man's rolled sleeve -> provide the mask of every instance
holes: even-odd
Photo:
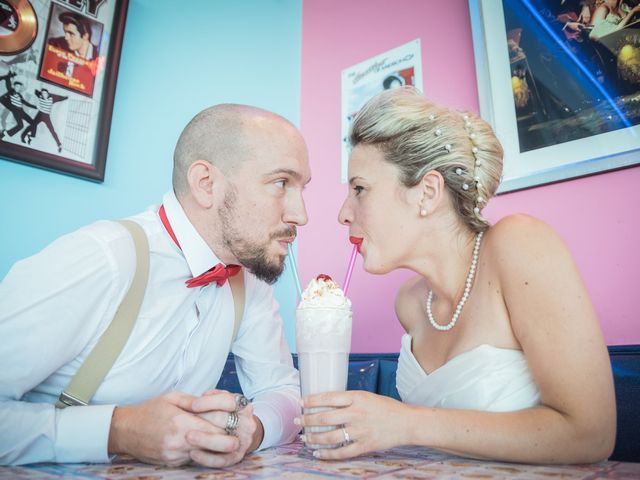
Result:
[[[301,414],[301,409],[297,392],[284,390],[267,392],[258,396],[253,400],[254,412],[263,424],[264,436],[258,450],[271,447],[280,444],[294,442],[301,428],[293,423],[293,419]]]

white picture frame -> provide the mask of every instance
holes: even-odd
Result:
[[[610,96],[613,101],[600,100],[601,90],[607,91],[601,71],[596,69],[597,76],[589,76],[596,63],[583,62],[583,49],[592,44],[585,28],[581,44],[570,45],[558,35],[557,17],[538,9],[546,1],[514,0],[469,0],[481,116],[492,125],[505,150],[503,178],[499,193],[512,191],[631,166],[640,163],[640,82],[623,87],[632,92],[623,96]],[[513,70],[519,57],[534,54],[521,49],[513,40],[516,34],[535,36],[542,48],[547,48],[544,38],[548,38],[549,51],[560,52],[557,56],[537,53],[544,61],[562,59],[568,75],[555,82],[571,96],[575,93],[571,86],[578,84],[576,78],[586,78],[582,104],[589,105],[590,110],[569,109],[567,118],[528,124],[533,126],[523,127],[525,115],[518,116],[512,85],[512,76],[522,75],[521,70]],[[591,118],[603,129],[607,128],[605,118],[611,123],[611,130],[584,136],[585,127],[571,129],[572,124]],[[640,46],[640,31],[637,24],[621,32]],[[546,81],[538,90],[556,99],[563,96],[550,91],[550,76],[539,76]],[[535,142],[530,138],[550,134],[559,131],[557,143]],[[535,96],[535,71],[532,66],[534,85],[529,87],[530,96]],[[521,23],[519,32],[514,28],[514,18]],[[598,92],[589,100],[590,91]],[[622,33],[616,31],[616,39],[620,39]],[[577,72],[572,79],[572,67]],[[530,137],[525,137],[529,131],[534,132]],[[582,138],[571,138],[572,133]],[[614,125],[626,125],[623,129]]]

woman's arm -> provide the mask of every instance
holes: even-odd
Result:
[[[594,25],[599,21],[604,21],[609,12],[609,8],[605,5],[599,5],[601,6],[597,7],[592,16],[590,21],[590,25]]]
[[[633,7],[621,21],[617,26],[617,30],[619,30],[625,27],[634,16],[639,12],[640,12],[640,4]]]
[[[610,11],[608,7],[604,5],[600,5],[595,11],[592,17],[591,24],[593,27],[589,35],[589,38],[596,41],[600,39],[600,37],[605,35],[611,31],[604,22],[606,18]]]
[[[588,4],[584,3],[585,4],[582,4],[580,16],[579,15],[578,22],[579,22],[585,25],[589,25],[591,20],[591,12]]]

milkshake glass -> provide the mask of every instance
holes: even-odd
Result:
[[[296,312],[296,339],[302,396],[318,393],[347,390],[348,364],[351,341],[352,317],[351,303],[337,284],[328,275],[319,275],[316,279],[312,280],[303,293]],[[316,432],[332,430],[341,426],[305,427],[306,432]],[[305,409],[305,413],[314,413],[320,409]],[[306,445],[312,448],[328,447],[326,445]]]

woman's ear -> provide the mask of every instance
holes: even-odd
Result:
[[[209,162],[205,160],[195,160],[189,167],[187,174],[187,179],[192,197],[202,208],[210,208],[215,204],[214,200],[215,184],[221,181],[222,175],[220,171],[213,165]]]
[[[433,212],[438,209],[443,200],[445,184],[442,175],[437,170],[430,170],[424,174],[420,183],[421,189],[420,212],[420,216],[425,216],[429,213]]]

